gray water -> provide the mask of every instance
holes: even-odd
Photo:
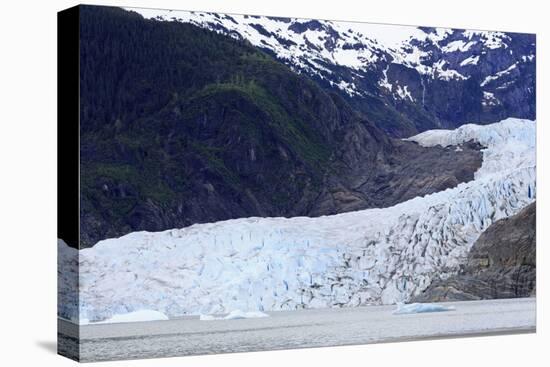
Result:
[[[457,302],[444,303],[457,308],[453,311],[403,315],[392,315],[395,306],[375,306],[352,308],[326,309],[270,312],[268,318],[229,320],[201,321],[196,317],[188,317],[166,321],[157,321],[77,326],[59,319],[59,349],[66,348],[66,352],[76,352],[73,338],[80,334],[80,361],[113,360],[237,352],[361,344],[472,335],[487,335],[535,331],[536,319],[536,302],[534,298],[518,299]]]

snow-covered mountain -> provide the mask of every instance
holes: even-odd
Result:
[[[408,136],[412,133],[436,127],[455,127],[467,122],[488,122],[501,120],[507,117],[535,118],[535,35],[525,34],[365,23],[212,13],[131,8],[146,18],[164,21],[177,21],[189,23],[240,39],[246,39],[254,45],[267,51],[299,73],[304,73],[329,89],[337,90],[354,102],[354,106],[363,112],[383,129],[398,136]],[[396,120],[400,114],[404,115],[399,123],[387,121],[387,115]]]
[[[444,191],[410,200],[389,208],[365,210],[315,218],[304,217],[284,218],[246,218],[203,224],[160,232],[135,232],[122,237],[100,241],[94,247],[77,251],[59,242],[62,289],[71,287],[69,282],[74,274],[76,257],[79,265],[79,318],[94,321],[103,320],[115,315],[141,310],[155,310],[172,317],[190,314],[222,313],[237,310],[270,310],[388,304],[406,300],[425,289],[436,275],[443,278],[456,272],[476,239],[494,221],[514,214],[534,200],[536,195],[535,122],[526,120],[508,119],[497,123],[483,126],[468,124],[455,130],[429,131],[409,139],[424,145],[454,145],[458,151],[462,144],[473,139],[487,148],[483,150],[483,163],[474,180]],[[75,319],[77,311],[72,292],[67,289],[59,294],[65,307],[59,310],[61,316]]]

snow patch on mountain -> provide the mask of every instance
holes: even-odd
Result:
[[[476,42],[472,41],[468,42],[464,42],[463,40],[457,40],[449,43],[443,47],[442,46],[442,51],[447,53],[459,51],[464,52],[469,50]]]
[[[496,80],[509,73],[517,67],[517,63],[514,63],[505,69],[496,73],[496,74],[488,76],[484,79],[480,85],[483,87],[495,80]]]
[[[455,79],[461,79],[463,80],[467,78],[455,70],[448,68],[447,62],[443,60],[440,60],[433,64],[431,71],[432,76],[438,79],[447,81]]]
[[[401,85],[397,85],[396,90],[396,92],[401,99],[408,99],[412,102],[414,102],[414,99],[411,94],[409,90],[408,91],[408,86],[406,86],[402,87]]]
[[[316,218],[303,217],[287,218],[245,218],[202,224],[160,232],[135,232],[122,237],[100,241],[93,247],[78,251],[79,279],[79,306],[70,302],[60,310],[60,316],[75,319],[78,315],[93,322],[140,310],[155,310],[171,317],[186,315],[224,314],[237,310],[248,311],[289,310],[304,308],[337,307],[403,302],[424,290],[435,276],[444,277],[455,273],[478,236],[494,221],[514,214],[536,199],[535,151],[535,122],[508,118],[500,123],[485,126],[469,125],[453,131],[441,130],[426,132],[410,139],[424,145],[458,145],[473,139],[484,145],[483,162],[475,180],[444,191],[413,199],[388,208],[366,210]],[[75,252],[61,241],[59,247],[62,266],[74,269],[74,256],[63,255]],[[68,292],[62,292],[59,299],[63,303]]]
[[[471,56],[463,60],[460,64],[460,66],[475,65],[477,65],[479,61],[479,56],[477,55],[475,56]]]
[[[507,42],[510,41],[510,37],[506,33],[502,32],[492,31],[481,31],[467,30],[462,33],[466,38],[471,39],[475,37],[480,37],[484,44],[484,46],[490,49],[507,48],[508,46]]]
[[[484,106],[494,106],[500,104],[500,101],[495,97],[494,93],[485,91],[483,91],[483,95],[482,104]]]
[[[390,26],[320,20],[279,18],[262,16],[252,16],[235,14],[227,15],[213,13],[180,11],[172,11],[156,9],[127,8],[139,13],[146,18],[167,21],[171,20],[189,23],[238,38],[248,39],[254,46],[270,50],[275,53],[277,57],[293,67],[297,71],[306,71],[328,81],[350,95],[359,94],[357,87],[349,81],[343,81],[329,77],[332,72],[323,69],[322,63],[351,68],[357,70],[364,70],[384,57],[383,45],[376,40],[361,33],[371,34],[370,30],[375,30],[377,35],[383,34],[388,32],[379,32],[381,27],[397,36],[398,40],[415,32],[413,27],[401,27],[397,30]]]
[[[505,33],[485,31],[462,31],[445,28],[427,28],[399,25],[274,17],[156,9],[125,8],[140,14],[145,18],[163,21],[176,21],[189,23],[240,39],[245,39],[255,46],[269,50],[298,73],[306,72],[328,82],[351,96],[367,94],[356,85],[353,79],[342,80],[342,75],[332,73],[325,65],[344,67],[366,74],[381,71],[392,63],[403,65],[431,78],[448,81],[468,79],[470,77],[454,69],[444,60],[432,60],[432,46],[444,53],[466,52],[479,43],[486,49],[493,49],[506,46],[506,41],[510,39]],[[386,76],[384,80],[379,80],[379,84],[385,89],[391,91],[392,87]],[[473,57],[466,64],[476,64],[477,60]],[[391,93],[394,97],[403,99],[402,94]]]

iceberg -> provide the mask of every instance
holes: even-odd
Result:
[[[246,312],[239,310],[235,310],[224,316],[204,315],[200,315],[199,319],[202,321],[225,320],[245,319],[254,318],[260,318],[269,317],[269,315],[260,311],[252,311]]]
[[[92,322],[87,319],[81,319],[79,325],[95,324],[101,324],[124,323],[136,322],[151,321],[165,321],[170,319],[166,315],[160,312],[152,310],[140,310],[138,311],[131,312],[124,314],[115,314],[110,318],[102,321]]]
[[[397,309],[393,313],[394,315],[411,314],[421,313],[440,312],[451,311],[456,309],[451,306],[444,306],[439,304],[421,303],[413,303],[409,304],[397,303]]]

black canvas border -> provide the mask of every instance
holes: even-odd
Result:
[[[57,13],[57,157],[57,237],[75,249],[80,247],[80,210],[79,206],[80,156],[80,128],[79,87],[80,80],[79,71],[80,49],[79,44],[80,30],[80,7],[76,6]],[[58,322],[58,354],[79,361],[80,357],[79,328],[77,324],[70,331],[60,327]],[[78,287],[78,273],[77,271],[74,284]],[[78,295],[78,289],[73,289],[71,294]],[[79,303],[78,296],[75,302]],[[76,257],[73,261],[79,261]]]

